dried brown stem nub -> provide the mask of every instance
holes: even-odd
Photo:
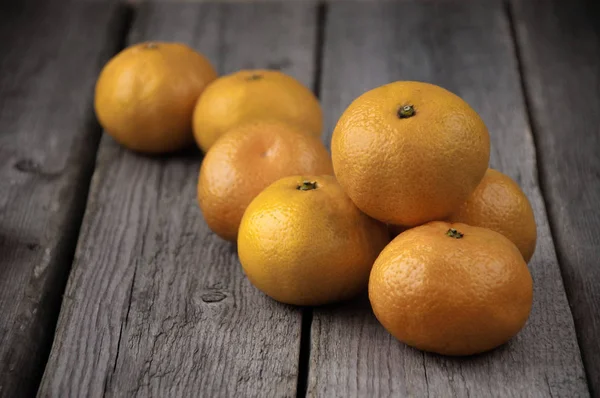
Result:
[[[463,238],[464,234],[457,230],[453,228],[450,228],[446,233],[447,236],[452,238],[459,239]]]
[[[401,107],[398,111],[398,117],[402,119],[407,118],[409,118],[415,115],[415,111],[414,106],[410,105],[406,105]]]
[[[317,188],[317,182],[315,181],[311,182],[311,181],[306,180],[301,183],[303,184],[298,185],[297,189],[302,191],[306,191],[313,190]]]

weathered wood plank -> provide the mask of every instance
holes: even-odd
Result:
[[[138,156],[119,147],[106,135],[102,141],[81,236],[58,325],[56,338],[40,390],[40,396],[296,396],[301,319],[300,310],[274,302],[252,287],[242,273],[234,246],[219,239],[208,230],[196,203],[196,185],[201,156],[197,151],[158,159]],[[314,73],[313,56],[315,41],[315,7],[309,3],[291,4],[183,5],[144,5],[137,11],[130,41],[154,39],[183,41],[204,52],[223,73],[245,67],[278,66],[310,86]]]
[[[492,165],[516,179],[532,201],[539,229],[538,248],[530,266],[535,283],[534,304],[530,320],[524,330],[508,344],[487,354],[461,359],[425,354],[395,341],[377,322],[365,296],[353,303],[314,310],[308,392],[310,396],[504,396],[586,396],[588,392],[572,319],[561,278],[542,200],[536,178],[536,158],[522,94],[509,23],[501,1],[439,2],[406,1],[401,3],[373,4],[332,4],[327,15],[321,94],[324,108],[328,110],[327,131],[331,132],[339,115],[352,99],[371,88],[394,80],[422,80],[439,84],[462,96],[481,114],[492,135]]]
[[[0,396],[15,397],[35,395],[50,348],[64,288],[67,280],[101,131],[93,120],[91,104],[94,78],[101,64],[116,50],[125,15],[123,9],[106,5],[73,4],[68,7],[54,7],[44,2],[3,2],[0,8],[0,103]]]
[[[600,112],[600,8],[598,2],[574,1],[567,6],[557,1],[517,1],[512,6],[535,138],[539,153],[540,175],[565,286],[573,314],[583,358],[592,395],[600,395],[600,269],[597,264],[600,257],[600,215],[598,211],[600,198]]]

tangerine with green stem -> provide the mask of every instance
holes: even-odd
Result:
[[[470,355],[490,350],[506,342],[520,331],[526,323],[532,306],[533,282],[526,264],[517,247],[504,236],[491,230],[459,223],[432,222],[406,231],[395,238],[380,254],[374,264],[369,281],[369,298],[376,317],[391,334],[402,342],[419,349],[446,355]]]
[[[333,176],[308,176],[286,177],[270,185],[255,198],[244,213],[238,235],[238,252],[241,264],[250,282],[260,290],[277,301],[297,305],[320,305],[347,299],[366,289],[371,268],[376,257],[389,240],[386,226],[362,213],[345,194]]]
[[[490,141],[488,131],[479,115],[460,97],[438,86],[420,82],[399,81],[382,86],[365,93],[353,101],[339,119],[332,136],[331,149],[335,175],[344,189],[358,207],[372,217],[386,223],[408,227],[419,225],[426,222],[446,218],[464,202],[478,185],[488,166],[490,150]]]

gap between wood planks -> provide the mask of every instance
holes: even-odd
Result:
[[[302,309],[301,328],[301,332],[299,358],[297,386],[297,398],[305,398],[307,394],[308,381],[310,369],[311,339],[311,332],[313,317],[313,311],[312,307],[306,307]],[[320,1],[317,5],[316,22],[317,33],[315,46],[314,69],[315,76],[313,82],[313,93],[320,99],[324,44],[325,40],[325,28],[327,16],[328,6],[324,1]],[[327,143],[324,144],[328,147]]]
[[[561,248],[559,241],[558,227],[556,218],[552,216],[549,204],[552,200],[549,186],[542,169],[542,155],[541,151],[539,123],[534,110],[532,95],[525,81],[525,69],[524,50],[518,35],[516,21],[517,19],[514,2],[520,0],[504,0],[506,14],[510,23],[511,33],[513,41],[519,74],[521,89],[523,93],[523,100],[525,104],[525,114],[530,128],[537,161],[536,174],[537,181],[548,219],[548,225],[556,254],[556,259],[560,273],[562,283],[565,289],[570,308],[574,307],[573,301],[574,299],[568,288],[568,276],[566,268],[568,265],[563,261],[566,254]],[[583,350],[586,348],[586,343],[584,333],[576,319],[575,315],[571,309],[571,315],[573,319],[575,334],[583,362],[586,382],[590,396],[596,396],[597,391],[594,391],[594,375],[585,359]]]
[[[523,65],[523,61],[521,44],[517,35],[517,30],[513,5],[511,0],[504,0],[504,9],[510,25],[510,31],[515,51],[515,56],[519,73],[519,82],[523,96],[523,101],[525,105],[525,115],[530,129],[537,162],[541,160],[540,146],[538,142],[539,131],[535,122],[535,117],[531,101],[531,94],[525,83],[525,71]],[[537,182],[548,218],[548,226],[550,230],[550,236],[553,242],[557,242],[556,226],[553,219],[550,215],[548,204],[548,188],[545,180],[542,174],[542,165],[536,164],[536,175]],[[569,305],[573,305],[566,289],[564,264],[560,261],[563,255],[558,244],[554,244],[554,249],[556,253],[556,260],[560,273],[562,286],[565,286],[565,292],[569,301]],[[584,364],[583,368],[585,372],[586,384],[591,395],[592,395],[589,370]],[[575,335],[577,338],[577,343],[581,352],[581,333],[579,328],[575,326]],[[575,322],[572,311],[571,316]]]

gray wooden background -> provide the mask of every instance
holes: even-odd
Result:
[[[596,2],[545,0],[402,0],[397,2],[347,1],[317,2],[298,0],[285,2],[60,2],[3,2],[0,6],[0,183],[0,397],[193,396],[315,397],[428,396],[569,397],[600,396],[600,156],[600,14]],[[394,80],[422,80],[439,84],[461,95],[483,116],[492,136],[492,165],[516,179],[532,201],[538,225],[538,247],[530,266],[535,284],[533,313],[524,330],[508,344],[489,353],[469,358],[451,358],[422,353],[397,342],[378,324],[364,295],[348,303],[316,308],[296,308],[273,302],[251,286],[241,272],[235,246],[220,240],[208,230],[195,201],[197,174],[202,155],[196,149],[168,157],[143,157],[124,150],[101,131],[92,110],[93,86],[102,65],[125,45],[145,40],[183,41],[205,54],[222,74],[243,68],[274,67],[294,76],[318,93],[325,112],[325,144],[342,110],[363,91]]]

